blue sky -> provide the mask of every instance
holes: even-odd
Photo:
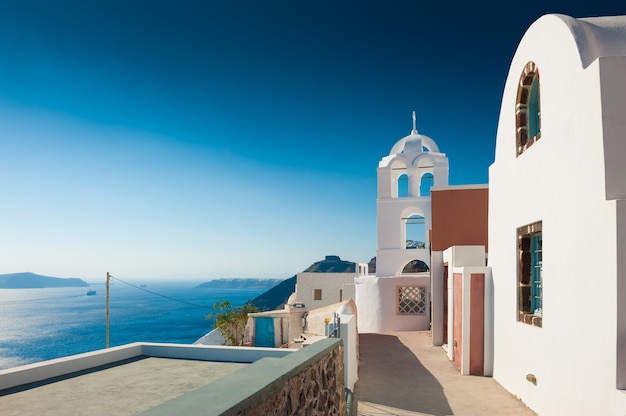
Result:
[[[147,1],[0,1],[0,273],[28,271],[52,276],[103,279],[107,271],[121,278],[156,279],[173,278],[206,280],[219,277],[289,277],[330,253],[347,260],[367,262],[376,251],[376,166],[397,140],[411,132],[411,112],[416,110],[418,131],[433,138],[450,159],[450,184],[487,183],[503,86],[515,48],[528,26],[544,13],[557,12],[577,17],[624,14],[626,7],[610,2],[527,1],[517,12],[506,2],[480,7],[468,2],[428,4],[416,1]]]

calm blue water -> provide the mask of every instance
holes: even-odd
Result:
[[[106,344],[106,285],[92,285],[88,288],[0,289],[0,370],[12,367],[104,348]],[[206,315],[213,312],[212,307],[217,300],[226,299],[235,305],[241,305],[265,290],[232,290],[196,288],[197,283],[183,284],[152,283],[145,289],[153,292],[192,304],[183,303],[146,292],[116,281],[110,287],[110,346],[117,346],[137,341],[154,342],[192,343],[213,329],[213,320],[207,320]],[[94,297],[85,295],[89,289],[98,291]]]

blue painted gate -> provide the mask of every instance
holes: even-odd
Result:
[[[274,318],[270,317],[255,317],[255,347],[275,347],[274,322]]]

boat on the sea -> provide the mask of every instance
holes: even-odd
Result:
[[[96,291],[94,290],[90,290],[87,292],[87,296],[91,296],[96,295]]]

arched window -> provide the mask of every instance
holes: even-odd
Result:
[[[528,62],[524,68],[521,75],[518,87],[516,103],[516,156],[520,155],[541,137],[541,121],[539,72],[534,62]]]
[[[424,197],[426,196],[430,196],[430,189],[432,185],[433,187],[434,181],[434,177],[432,173],[426,173],[421,177],[420,186],[420,196]]]
[[[411,274],[424,272],[428,272],[429,268],[427,264],[420,260],[412,260],[405,265],[402,271],[402,274]]]
[[[414,214],[404,219],[406,222],[405,227],[406,249],[422,249],[426,248],[425,239],[425,224],[424,217],[418,214]]]
[[[398,177],[397,183],[398,187],[398,197],[408,197],[409,195],[409,178],[407,174],[403,174]]]

